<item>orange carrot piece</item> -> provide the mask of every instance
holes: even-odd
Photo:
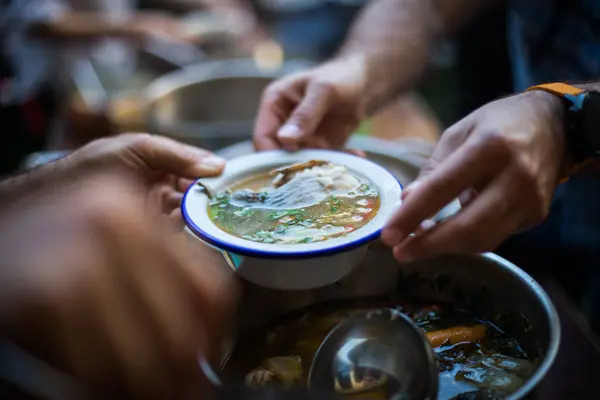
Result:
[[[434,348],[446,345],[451,345],[463,342],[474,342],[483,339],[485,336],[487,328],[485,325],[476,325],[474,326],[459,326],[425,333],[427,339]]]

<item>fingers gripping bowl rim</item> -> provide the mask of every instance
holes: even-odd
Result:
[[[255,242],[232,235],[220,229],[211,219],[208,214],[208,198],[197,185],[192,185],[185,193],[181,207],[182,214],[187,227],[196,237],[209,244],[222,250],[240,255],[265,259],[293,259],[329,256],[353,250],[378,238],[383,227],[400,205],[401,201],[402,186],[392,174],[384,168],[368,160],[347,153],[325,150],[303,150],[292,153],[281,151],[270,151],[252,154],[229,161],[222,175],[216,178],[200,179],[203,183],[217,192],[222,191],[234,183],[286,165],[318,159],[345,166],[354,175],[367,179],[376,186],[380,199],[380,207],[376,215],[362,227],[343,236],[319,242],[286,244],[276,243],[272,244]]]

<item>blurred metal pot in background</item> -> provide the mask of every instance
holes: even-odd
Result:
[[[212,61],[184,68],[178,71],[167,74],[150,84],[144,92],[144,116],[150,131],[172,137],[183,142],[212,150],[216,150],[237,142],[249,139],[252,134],[255,118],[262,92],[271,81],[283,75],[310,67],[312,63],[301,61],[289,61],[267,68],[258,60],[246,59]]]

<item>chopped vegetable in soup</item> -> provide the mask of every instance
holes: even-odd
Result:
[[[378,211],[380,202],[377,189],[367,180],[351,174],[345,167],[321,161],[310,161],[279,169],[267,174],[255,177],[233,186],[227,191],[218,194],[209,204],[209,216],[219,228],[230,234],[252,241],[264,243],[311,243],[345,235],[362,227],[372,219]]]
[[[434,349],[439,367],[439,377],[438,400],[478,399],[502,399],[519,389],[534,372],[536,367],[516,341],[490,322],[476,318],[466,311],[449,307],[409,305],[395,307],[411,317],[422,330]],[[300,388],[306,385],[307,374],[316,351],[326,336],[336,324],[361,308],[332,308],[320,304],[319,308],[311,308],[299,319],[288,319],[266,332],[257,339],[248,341],[234,351],[223,371],[230,378],[245,379],[246,385],[253,387],[266,387],[272,385],[288,388]],[[348,380],[332,382],[332,387],[346,399],[385,399],[392,398],[400,386],[395,378],[382,372],[371,370],[355,370]]]

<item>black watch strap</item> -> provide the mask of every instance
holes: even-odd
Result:
[[[574,158],[575,165],[569,172],[570,175],[600,156],[600,93],[586,90],[562,83],[551,83],[531,87],[526,91],[538,90],[542,90],[558,96],[562,99],[565,105],[565,137],[569,152]]]

